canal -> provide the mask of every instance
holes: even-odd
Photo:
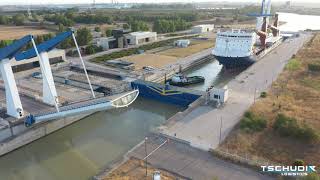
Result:
[[[0,158],[0,179],[11,180],[57,180],[69,180],[73,179],[82,180],[88,179],[98,173],[102,168],[111,163],[118,160],[129,150],[144,139],[147,134],[166,120],[179,111],[183,110],[182,108],[145,99],[139,98],[136,102],[129,107],[124,109],[117,109],[95,114],[65,128],[23,147]]]

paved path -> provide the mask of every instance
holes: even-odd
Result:
[[[192,179],[199,180],[211,180],[215,178],[222,180],[265,180],[272,179],[271,177],[263,175],[250,169],[221,160],[216,158],[208,152],[193,148],[188,145],[182,143],[176,142],[171,140],[168,144],[166,144],[150,156],[148,158],[148,163],[152,164],[154,167],[167,170]],[[147,152],[149,153],[155,149],[166,140],[160,137],[152,136],[148,138],[147,145]],[[141,144],[141,145],[127,155],[142,159],[145,157],[145,144]]]
[[[256,95],[259,96],[260,92],[265,91],[282,71],[285,65],[292,56],[292,55],[296,53],[311,36],[303,33],[299,38],[292,39],[285,42],[276,49],[242,73],[235,79],[229,82],[228,86],[230,90],[228,102],[221,109],[214,109],[208,112],[194,111],[192,112],[183,119],[174,124],[169,127],[164,127],[161,129],[162,133],[171,136],[176,135],[177,138],[190,142],[192,146],[205,150],[218,147],[220,134],[220,119],[222,119],[222,134],[221,139],[223,140],[237,123],[238,123],[241,117],[244,113],[254,102],[254,93],[256,89]]]

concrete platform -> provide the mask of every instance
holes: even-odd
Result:
[[[265,91],[270,87],[272,83],[282,71],[290,58],[302,47],[305,42],[310,39],[311,35],[306,33],[297,38],[288,40],[260,60],[227,84],[230,90],[228,102],[221,109],[214,109],[208,112],[204,111],[195,110],[188,114],[172,125],[161,127],[160,132],[167,135],[189,142],[193,146],[204,150],[208,150],[211,148],[217,148],[220,141],[220,125],[221,127],[221,141],[225,138],[236,124],[237,124],[244,113],[254,102],[255,92],[257,97],[259,96],[260,92]]]

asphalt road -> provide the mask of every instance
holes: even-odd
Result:
[[[222,180],[268,180],[273,178],[262,174],[253,170],[218,159],[208,152],[193,148],[186,144],[171,140],[150,156],[148,157],[147,161],[153,166],[157,168],[164,169],[168,171],[176,173],[182,176],[197,180],[211,180],[215,178]],[[148,154],[155,149],[167,139],[152,134],[147,141],[147,150]],[[141,159],[145,158],[145,144],[143,143],[127,155],[130,157],[135,157]]]
[[[221,118],[222,120],[222,133],[221,140],[223,140],[240,120],[245,111],[254,103],[254,97],[259,97],[259,95],[262,91],[266,91],[281,72],[288,61],[303,45],[311,36],[308,34],[302,34],[300,37],[292,39],[286,41],[278,47],[227,84],[230,91],[228,102],[221,108],[212,110],[208,112],[200,111],[196,109],[176,123],[168,127],[166,126],[161,129],[162,133],[170,136],[174,136],[179,139],[190,142],[192,146],[205,150],[209,150],[211,148],[217,148],[220,140],[220,132]]]

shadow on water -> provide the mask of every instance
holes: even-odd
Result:
[[[179,111],[183,110],[182,108],[140,98],[128,108],[111,110],[110,111],[97,113],[78,122],[19,149],[0,158],[0,179],[13,180],[17,179],[32,180],[52,180],[56,179],[63,180],[78,179],[76,180],[88,179],[97,173],[103,167],[122,157],[124,154],[138,143],[153,129],[157,127],[174,114]]]

